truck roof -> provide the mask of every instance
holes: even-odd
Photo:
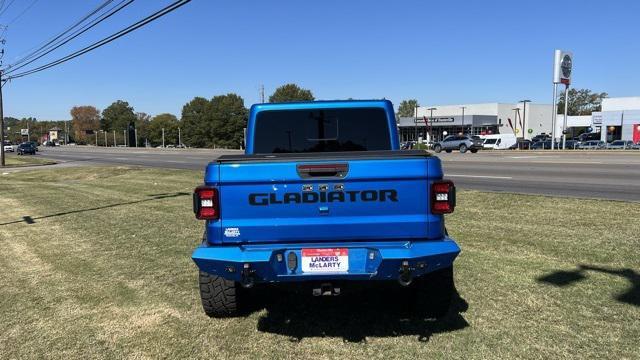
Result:
[[[277,103],[262,103],[251,105],[251,114],[261,111],[272,110],[312,109],[343,108],[366,107],[368,108],[375,107],[388,109],[393,112],[393,104],[388,100],[383,99],[379,100],[333,100],[311,101]]]

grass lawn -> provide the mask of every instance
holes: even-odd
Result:
[[[458,298],[449,316],[441,321],[402,316],[394,309],[403,308],[403,299],[374,292],[362,297],[311,298],[308,294],[273,300],[268,307],[238,319],[208,319],[202,312],[198,296],[196,269],[189,256],[202,235],[202,225],[192,217],[190,193],[201,177],[199,172],[106,167],[102,168],[70,168],[10,173],[0,179],[0,358],[287,358],[304,359],[337,358],[449,358],[472,359],[497,358],[637,358],[640,350],[640,203],[630,203],[460,191],[457,211],[446,221],[451,235],[460,242],[463,251],[456,264]]]
[[[29,155],[19,156],[14,154],[8,155],[5,153],[6,156],[5,161],[6,166],[13,167],[23,166],[40,165],[54,164],[56,162],[48,159],[44,159],[38,156]]]

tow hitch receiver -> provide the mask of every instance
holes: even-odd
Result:
[[[415,269],[409,266],[409,262],[406,260],[404,260],[399,270],[400,274],[398,278],[398,282],[403,286],[409,286],[412,282],[413,277],[412,273]]]
[[[243,267],[242,274],[242,278],[241,285],[245,288],[250,288],[254,286],[255,280],[254,278],[255,270],[254,270],[250,268],[250,264],[246,263],[245,263]]]
[[[340,295],[341,290],[339,287],[335,287],[330,283],[322,283],[319,288],[313,288],[312,292],[314,297],[315,296],[336,296]]]

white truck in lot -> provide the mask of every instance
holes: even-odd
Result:
[[[483,135],[479,137],[483,140],[483,149],[491,149],[498,150],[509,149],[512,145],[516,144],[516,136],[513,134],[494,134],[490,135]]]

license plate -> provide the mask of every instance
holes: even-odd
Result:
[[[349,267],[348,258],[348,249],[344,248],[324,248],[322,249],[302,249],[302,271],[309,273],[321,273],[344,272],[348,271]]]

